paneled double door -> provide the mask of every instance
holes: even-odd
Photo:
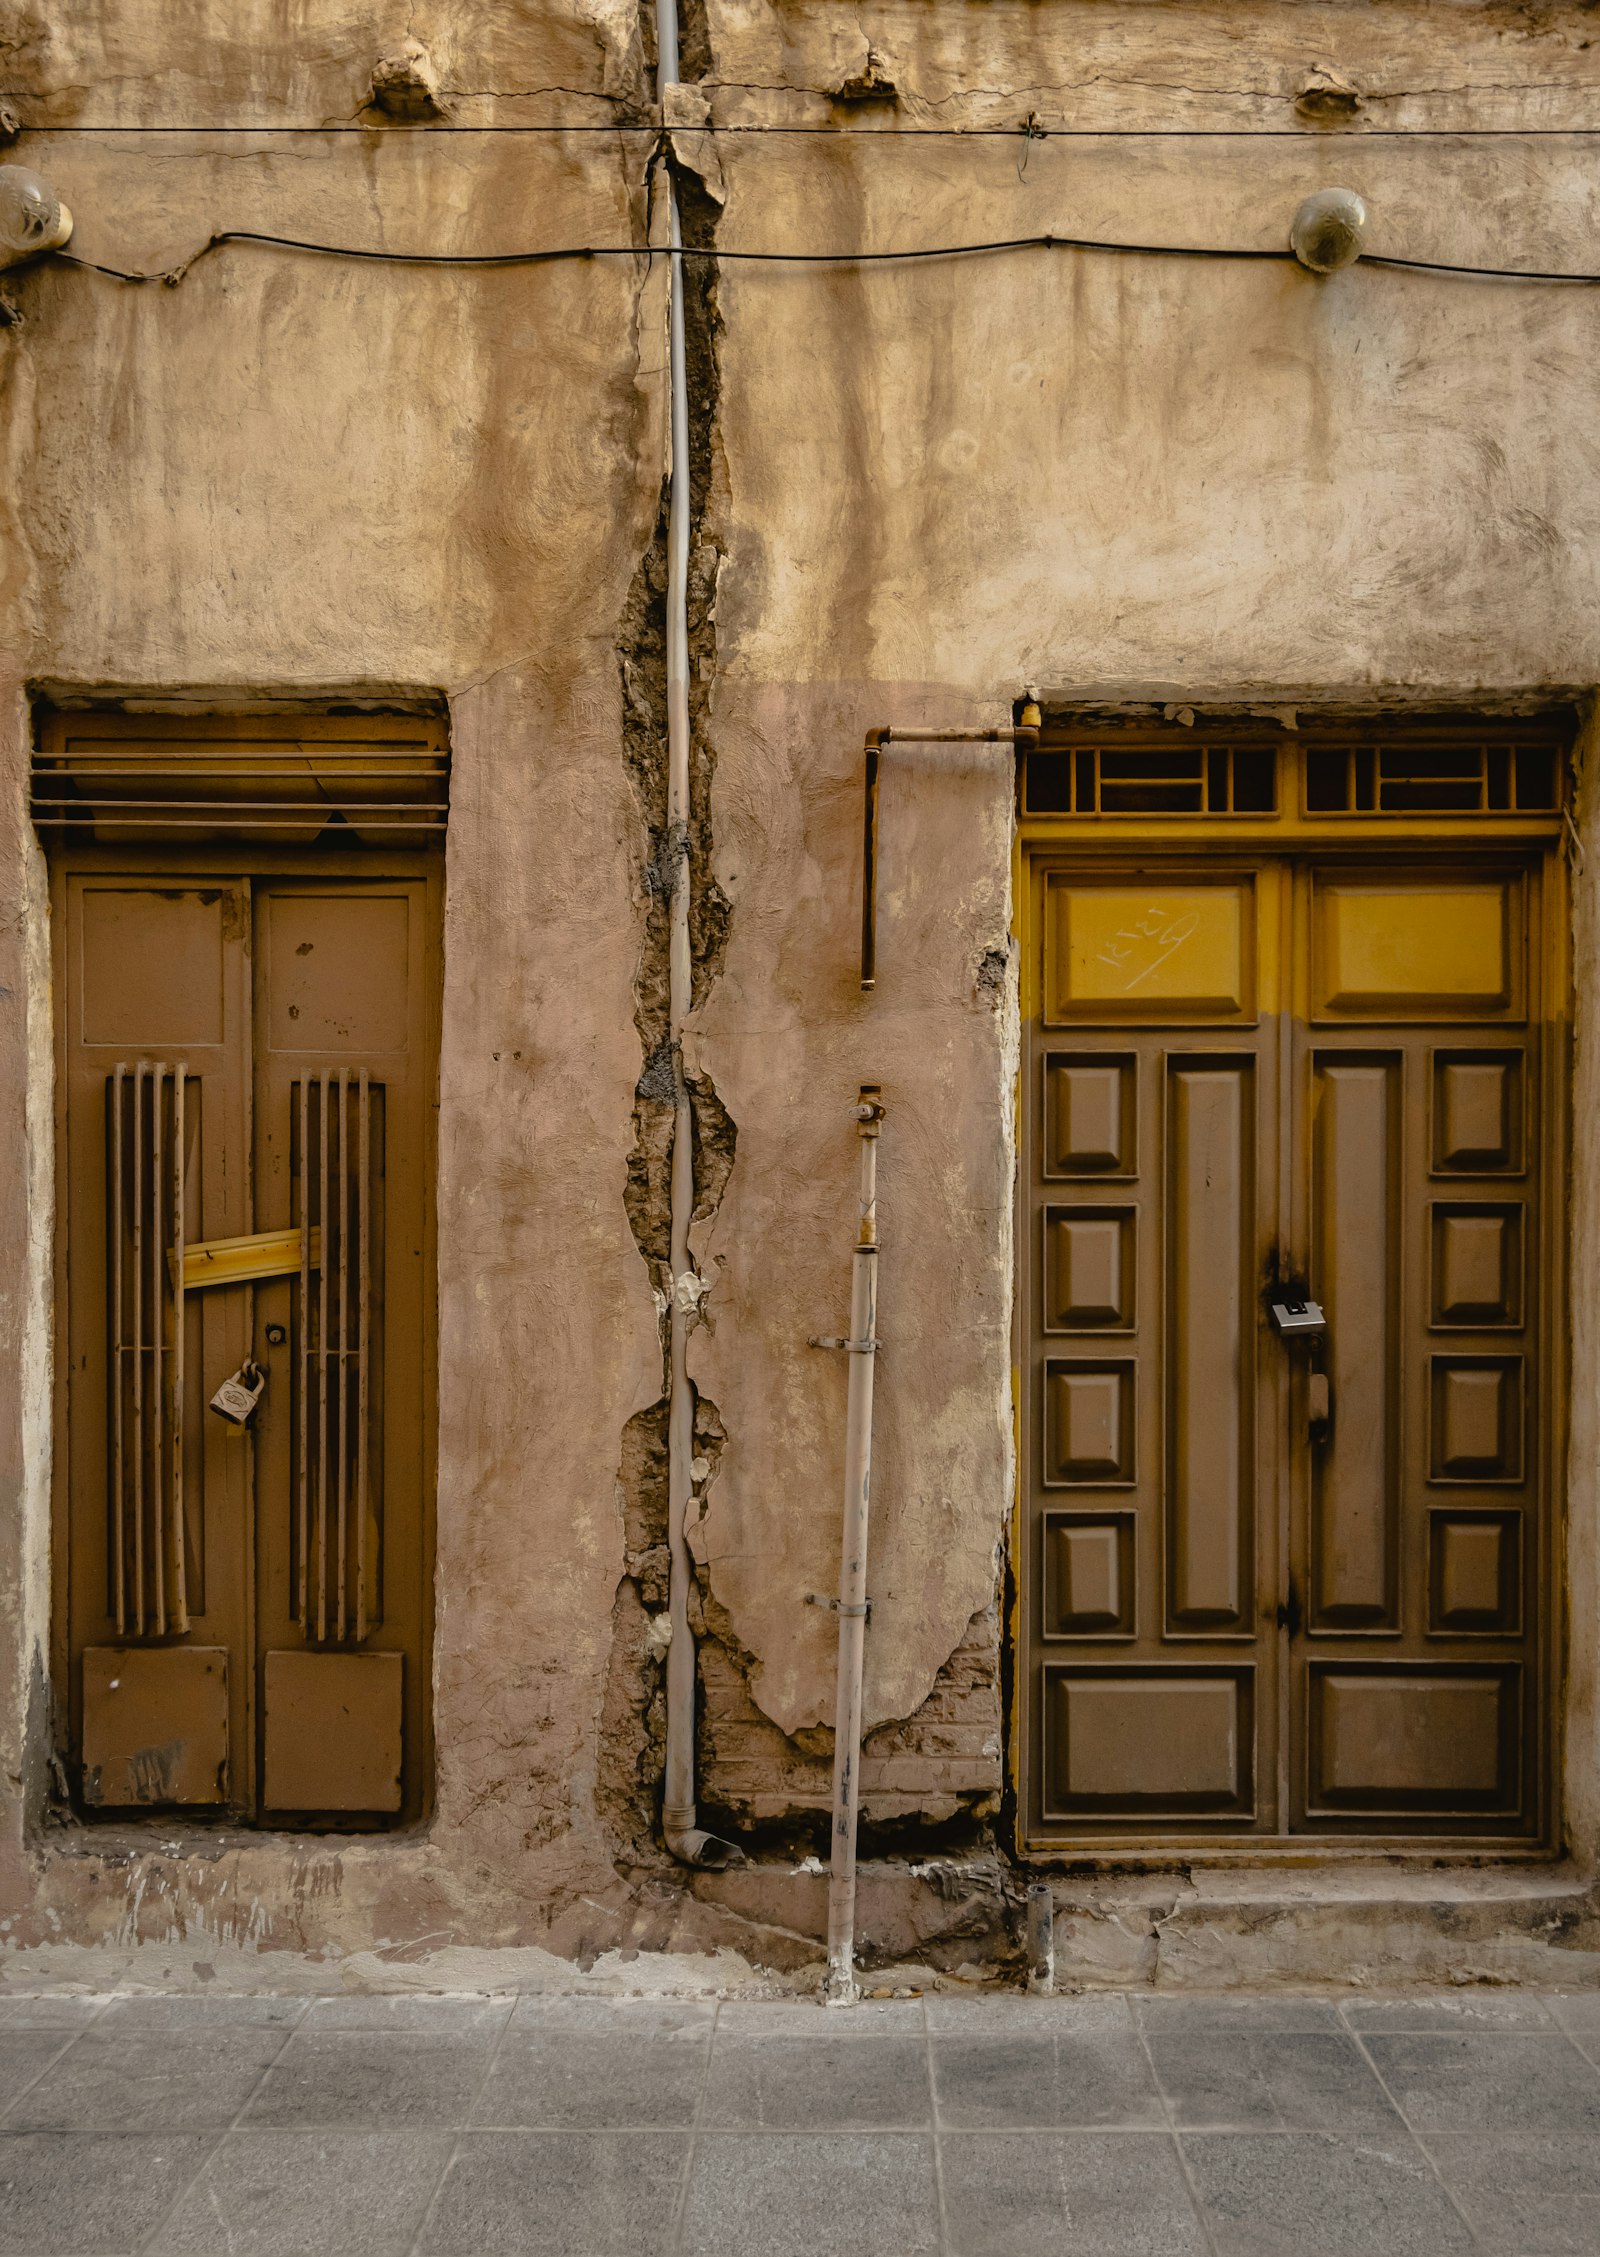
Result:
[[[1558,874],[1544,856],[1224,859],[1217,852],[1120,868],[1040,854],[1031,862],[1021,1281],[1025,1322],[1019,1673],[1020,1813],[1028,1847],[1294,1841],[1539,1842],[1549,1833],[1552,1504],[1562,1414],[1554,1232],[1559,1222]]]

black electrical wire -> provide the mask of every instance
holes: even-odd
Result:
[[[702,126],[676,126],[671,131],[734,135],[849,138],[903,146],[921,139],[1250,140],[1291,139],[1310,145],[1326,145],[1329,135],[1317,127],[1120,128],[1053,124],[1028,133],[1024,125],[970,126],[863,127],[829,123],[708,122]],[[532,121],[513,123],[440,123],[428,125],[294,124],[222,125],[194,124],[27,124],[23,135],[112,136],[381,137],[387,139],[418,137],[619,134],[660,135],[660,122],[632,120]],[[1600,138],[1600,127],[1407,128],[1363,125],[1359,130],[1337,136],[1342,141],[1517,138]]]
[[[371,263],[467,269],[519,267],[610,258],[650,260],[666,252],[644,245],[593,245],[481,254],[406,252],[322,243],[251,230],[221,230],[173,268],[144,271],[124,270],[65,251],[50,254],[56,261],[137,286],[154,281],[176,287],[203,256],[235,243]],[[1138,256],[1256,261],[1293,261],[1291,249],[1244,249],[1102,240],[1046,233],[1014,238],[893,250],[862,250],[834,252],[745,250],[712,246],[684,246],[683,258],[748,263],[851,267],[976,257],[1024,250],[1055,249]],[[1600,273],[1482,266],[1366,253],[1361,264],[1458,277],[1585,285],[1600,282]]]

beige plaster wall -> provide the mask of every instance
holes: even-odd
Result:
[[[640,1732],[654,1687],[615,1610],[626,1564],[622,1430],[661,1389],[655,1304],[622,1207],[641,1055],[634,984],[647,950],[644,832],[624,761],[618,638],[655,522],[662,467],[662,269],[626,259],[470,274],[329,262],[238,248],[143,291],[57,265],[5,277],[5,550],[0,837],[0,1708],[3,1934],[220,1967],[303,1948],[427,1972],[480,1948],[572,1957],[738,1949],[741,1967],[804,1965],[821,1902],[787,1865],[693,1885],[618,1833],[599,1785],[608,1734]],[[983,751],[891,752],[884,777],[879,988],[857,990],[860,741],[870,725],[1004,723],[1025,681],[1058,698],[1450,700],[1582,691],[1600,676],[1594,390],[1600,294],[1359,269],[1324,283],[1288,265],[1030,252],[864,270],[722,265],[696,579],[713,875],[731,907],[689,1044],[738,1131],[728,1188],[695,1241],[711,1290],[691,1369],[726,1431],[697,1538],[710,1632],[704,1774],[746,1816],[775,1820],[825,1794],[833,1630],[803,1599],[834,1576],[845,1375],[806,1339],[844,1327],[858,1083],[884,1085],[882,1336],[868,1702],[878,1816],[993,1819],[1004,1770],[994,1612],[1011,1495],[1011,815],[1006,763]],[[48,1000],[38,860],[24,821],[27,688],[93,691],[445,694],[455,743],[441,1096],[437,1817],[423,1839],[352,1846],[209,1837],[173,1852],[35,1830],[45,1783]],[[1591,119],[1600,68],[1584,10],[1446,6],[829,5],[720,0],[687,16],[685,54],[723,131],[679,143],[721,181],[721,249],[895,248],[1042,233],[1272,249],[1305,192],[1336,179],[1368,195],[1376,250],[1495,263],[1592,265],[1600,159],[1558,129]],[[108,0],[94,10],[17,12],[11,99],[35,128],[20,146],[74,205],[85,257],[165,267],[222,227],[438,251],[641,239],[651,36],[621,2],[366,13],[326,0],[185,12]],[[1452,1919],[1489,1970],[1527,1975],[1550,1933],[1585,1940],[1594,1793],[1593,1328],[1575,1326],[1569,1794],[1577,1867],[1451,1914],[1411,1895],[1362,1931],[1374,1966],[1445,1967]],[[1393,1881],[1378,1870],[1356,1915],[1294,1885],[1275,1897],[1080,1891],[1062,1917],[1104,1979],[1224,1979],[1237,1967],[1329,1972]],[[960,1871],[884,1867],[873,1914],[885,1950],[1003,1955],[1013,1886],[980,1830]],[[405,134],[363,110],[373,58],[411,28],[431,44],[453,124],[584,123],[583,135]],[[1367,104],[1347,132],[1299,123],[1293,97],[1314,60],[1354,79]],[[854,111],[829,100],[872,42],[902,98]],[[1575,1214],[1586,1231],[1598,1158],[1580,1105]],[[1580,1088],[1591,946],[1589,877],[1580,890]]]

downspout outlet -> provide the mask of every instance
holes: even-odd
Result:
[[[746,1862],[745,1853],[736,1845],[692,1824],[694,1813],[690,1810],[688,1824],[674,1824],[677,1813],[663,1813],[663,1841],[670,1854],[681,1863],[702,1869],[723,1870]]]

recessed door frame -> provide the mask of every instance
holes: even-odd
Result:
[[[1380,871],[1401,863],[1454,873],[1530,859],[1537,866],[1542,914],[1528,951],[1528,1020],[1547,1049],[1537,1160],[1545,1193],[1541,1209],[1539,1394],[1527,1413],[1541,1423],[1544,1450],[1543,1647],[1533,1704],[1541,1717],[1536,1791],[1545,1820],[1537,1840],[1460,1833],[1449,1837],[1362,1833],[1211,1835],[1197,1829],[1137,1840],[1097,1837],[1087,1826],[1067,1837],[1034,1831],[1027,1764],[1038,1726],[1030,1711],[1034,1672],[1024,1662],[1025,1612],[1041,1565],[1030,1556],[1031,1522],[1025,1491],[1031,1445],[1023,1391],[1030,1358],[1030,1195],[1019,1158],[1014,1374],[1017,1451],[1012,1537],[1011,1622],[1012,1649],[1009,1784],[1016,1850],[1026,1859],[1169,1865],[1175,1859],[1228,1864],[1409,1859],[1483,1864],[1550,1858],[1560,1842],[1567,1388],[1567,1204],[1561,1195],[1569,1137],[1570,1001],[1569,900],[1563,838],[1554,819],[1507,818],[1308,821],[1286,791],[1275,810],[1202,822],[1021,815],[1014,864],[1015,927],[1023,955],[1024,1062],[1015,1088],[1018,1155],[1028,1150],[1031,1052],[1025,1029],[1036,987],[1035,873],[1041,864],[1071,865],[1093,883],[1115,866],[1171,880],[1251,865]],[[1291,881],[1282,887],[1286,960],[1304,966],[1305,936],[1293,930],[1306,887]],[[1279,1077],[1283,1105],[1297,1105],[1298,1044],[1280,1045]],[[1277,1809],[1290,1809],[1287,1734],[1275,1761]],[[1293,1510],[1288,1479],[1277,1482],[1279,1542],[1287,1547]],[[1280,1202],[1296,1197],[1287,1137],[1279,1135]],[[1277,1403],[1263,1406],[1262,1441],[1272,1427],[1287,1453],[1287,1421]],[[1286,1627],[1278,1638],[1280,1670],[1288,1661]],[[1300,1384],[1286,1365],[1284,1388]]]
[[[136,886],[167,878],[186,888],[207,879],[293,886],[405,883],[422,886],[427,928],[421,1007],[429,1081],[423,1112],[425,1147],[419,1157],[425,1212],[418,1367],[425,1376],[421,1405],[420,1648],[407,1701],[407,1733],[415,1738],[403,1824],[426,1818],[433,1772],[431,1678],[438,1439],[437,1212],[437,1089],[444,859],[436,846],[396,850],[378,847],[262,846],[222,842],[202,847],[166,840],[141,848],[75,843],[58,845],[50,855],[53,978],[59,999],[67,970],[66,900],[74,879],[127,879]],[[59,1007],[54,1014],[54,1089],[57,1199],[52,1262],[55,1384],[53,1389],[50,1648],[56,1754],[71,1760],[72,1662],[70,1547],[68,1187],[70,1180],[66,1019]],[[242,1669],[233,1701],[236,1790],[225,1809],[185,1811],[183,1823],[240,1823],[242,1802],[260,1802],[258,1668]],[[257,1634],[255,1484],[252,1480],[243,1542],[246,1564],[245,1617]],[[122,1824],[153,1823],[171,1832],[172,1812],[145,1822],[134,1809],[111,1814]],[[256,1009],[253,972],[247,969],[244,1008],[251,1021]],[[256,1040],[247,1026],[245,1073],[253,1081]],[[245,1129],[249,1166],[255,1165],[255,1129]],[[271,1814],[256,1822],[272,1829]]]

